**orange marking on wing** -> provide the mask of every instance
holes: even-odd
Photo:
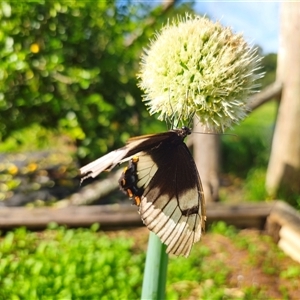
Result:
[[[133,194],[131,190],[129,189],[126,190],[127,193],[129,198],[133,198]]]
[[[133,156],[132,158],[132,162],[135,163],[137,163],[139,161],[139,157],[137,156]]]
[[[138,207],[139,206],[141,202],[141,198],[138,196],[136,196],[134,197],[135,203]]]

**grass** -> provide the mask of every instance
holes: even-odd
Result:
[[[147,234],[144,242],[139,241],[141,234],[133,235],[129,232],[122,236],[110,235],[98,231],[98,225],[94,225],[89,229],[68,229],[51,225],[45,232],[31,232],[21,228],[7,233],[0,241],[0,299],[140,299],[145,257],[145,253]],[[263,285],[258,287],[250,283],[244,286],[237,286],[229,280],[236,277],[233,273],[243,274],[243,269],[250,270],[260,268],[265,276],[271,276],[292,284],[298,282],[300,268],[295,264],[281,266],[285,256],[270,239],[263,236],[259,240],[250,235],[243,235],[237,229],[222,222],[216,222],[209,230],[200,243],[196,244],[189,258],[179,258],[171,257],[168,265],[167,299],[265,299],[266,293]],[[236,258],[239,252],[247,256],[240,268],[234,271]],[[290,293],[288,285],[282,284],[282,295]],[[229,251],[228,245],[235,250]]]
[[[84,229],[71,229],[67,230],[61,227],[47,230],[42,234],[27,231],[23,228],[8,233],[0,244],[0,255],[1,259],[0,270],[0,299],[99,299],[99,295],[103,299],[137,299],[140,294],[140,288],[142,280],[142,267],[145,259],[144,254],[132,255],[131,250],[133,243],[133,239],[110,239],[107,235],[95,233],[98,228],[95,224],[90,230]]]

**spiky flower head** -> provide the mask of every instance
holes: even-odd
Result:
[[[234,34],[230,28],[221,26],[219,22],[215,23],[203,17],[188,15],[184,18],[178,18],[164,27],[156,36],[149,47],[142,56],[139,86],[145,93],[144,99],[149,107],[150,114],[159,113],[159,120],[176,120],[183,123],[191,120],[195,113],[203,125],[210,131],[221,131],[244,118],[247,113],[247,101],[250,95],[255,91],[256,87],[254,83],[261,75],[254,72],[259,68],[259,58],[257,54],[257,50],[249,46],[241,34]]]

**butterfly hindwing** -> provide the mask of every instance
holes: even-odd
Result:
[[[200,239],[204,216],[203,192],[197,169],[193,159],[187,147],[183,142],[174,145],[168,139],[158,147],[151,150],[146,154],[139,156],[139,162],[137,165],[138,178],[139,178],[137,185],[142,187],[143,179],[150,170],[156,172],[148,177],[150,180],[144,191],[139,209],[142,219],[146,226],[160,237],[161,241],[167,245],[167,252],[177,255],[183,255],[188,256],[192,246],[196,242]]]

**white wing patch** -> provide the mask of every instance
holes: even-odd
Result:
[[[190,190],[186,190],[183,195],[179,195],[180,200],[180,202],[178,198],[178,204],[181,210],[184,211],[189,209],[198,205],[198,197],[199,199],[198,190],[196,189],[192,189]]]
[[[82,179],[83,180],[89,177],[93,177],[94,178],[102,172],[105,171],[110,171],[119,163],[126,161],[127,160],[123,158],[129,157],[127,155],[131,150],[135,149],[138,145],[142,143],[148,139],[146,135],[144,138],[140,137],[142,138],[131,139],[129,143],[125,146],[116,150],[112,151],[105,155],[90,163],[86,165],[80,169],[80,173],[84,176]],[[127,159],[128,161],[131,157]]]
[[[81,175],[82,173],[85,177],[81,178],[83,180],[88,177],[92,177],[94,178],[102,172],[106,170],[107,171],[109,171],[119,163],[126,155],[128,151],[128,149],[124,147],[114,151],[110,152],[109,153],[90,163],[80,169]]]
[[[177,255],[183,255],[187,257],[190,253],[193,244],[200,240],[202,225],[202,218],[200,212],[185,216],[183,215],[181,210],[178,205],[176,198],[168,199],[165,197],[160,197],[155,203],[147,201],[147,197],[142,197],[142,200],[139,209],[144,224],[160,238],[163,243],[167,245],[167,253]]]
[[[138,181],[137,185],[140,189],[140,187],[145,187],[149,185],[149,183],[155,174],[158,168],[158,167],[151,157],[144,152],[140,152],[135,155],[139,157],[139,161],[137,165],[137,171],[139,180]]]

